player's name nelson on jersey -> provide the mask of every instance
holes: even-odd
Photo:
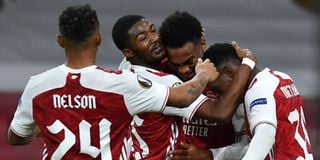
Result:
[[[76,95],[64,94],[60,95],[58,94],[54,94],[53,96],[53,100],[54,108],[63,108],[82,109],[96,109],[96,97],[93,95]]]

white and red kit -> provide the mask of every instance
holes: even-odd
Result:
[[[212,151],[213,157],[214,160],[241,160],[242,158],[245,154],[247,150],[249,141],[248,137],[245,130],[245,117],[243,104],[240,104],[232,118],[232,123],[234,128],[235,138],[235,143],[234,143],[230,145],[218,148],[210,149]]]
[[[234,127],[232,122],[224,123],[224,124],[213,122],[211,122],[208,120],[200,118],[194,118],[191,120],[183,118],[183,132],[186,137],[186,141],[195,145],[200,148],[205,149],[214,148],[218,148],[222,147],[227,146],[236,142],[235,139],[237,139],[237,133],[235,133]],[[169,66],[168,61],[163,61],[163,62],[161,66],[164,71],[175,74],[178,72],[174,70]],[[203,94],[212,99],[217,99],[218,97],[210,88],[206,88]],[[127,66],[127,62],[126,64],[124,60],[122,63],[123,66]]]
[[[258,73],[251,82],[245,96],[245,110],[247,118],[247,130],[249,135],[252,139],[244,159],[252,159],[289,160],[298,160],[302,159],[307,160],[312,160],[313,158],[310,142],[305,125],[306,122],[303,111],[303,101],[292,79],[286,74],[277,71],[273,71],[268,68],[266,68]],[[268,133],[274,134],[270,140]],[[275,129],[275,133],[271,131]]]
[[[181,127],[182,117],[191,119],[193,115],[201,104],[208,99],[204,96],[200,96],[197,100],[188,107],[183,109],[180,109],[167,106],[164,111],[164,114],[158,113],[141,113],[135,116],[134,118],[132,130],[132,138],[133,142],[132,159],[137,159],[160,160],[167,159],[170,151],[172,151],[179,146],[181,141],[184,141],[183,131]],[[138,65],[131,65],[131,71],[148,79],[167,86],[173,87],[178,85],[182,83],[176,76],[169,74],[153,69]],[[173,116],[166,116],[168,115],[177,115],[181,116],[181,117]]]
[[[31,77],[22,95],[10,127],[15,134],[25,137],[30,136],[36,125],[41,129],[41,133],[45,143],[45,147],[43,159],[66,159],[64,160],[79,159],[83,160],[92,159],[100,159],[105,160],[118,159],[123,160],[129,157],[131,146],[128,142],[130,138],[130,125],[134,115],[143,112],[162,112],[165,107],[169,93],[169,88],[163,85],[160,85],[145,78],[125,70],[121,71],[106,71],[99,68],[95,65],[80,69],[72,69],[64,65],[61,65],[38,75]]]

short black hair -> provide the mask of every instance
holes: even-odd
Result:
[[[131,15],[127,15],[123,16],[116,21],[112,29],[112,37],[114,42],[118,49],[122,51],[123,50],[128,47],[129,44],[128,43],[129,37],[128,30],[136,23],[141,20],[146,18],[140,15],[136,15],[130,14]]]
[[[59,17],[59,30],[62,35],[67,38],[75,42],[81,42],[86,41],[88,37],[92,36],[99,27],[99,23],[95,9],[94,11],[89,4],[85,4],[87,5],[79,5],[67,7],[62,13]]]
[[[201,40],[202,32],[203,31],[202,26],[199,20],[195,17],[189,13],[184,11],[184,12],[177,11],[167,17],[162,23],[159,29],[160,34],[161,36],[161,40],[164,46],[168,48],[179,48],[186,44],[187,42],[191,42],[195,45],[199,44],[200,40]]]
[[[210,59],[210,60],[217,68],[221,68],[224,63],[230,61],[237,62],[235,61],[239,62],[242,60],[237,56],[235,48],[230,44],[228,43],[215,43],[215,44],[210,46],[204,53],[202,58],[205,59]]]

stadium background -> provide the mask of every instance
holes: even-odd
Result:
[[[302,7],[290,0],[230,0],[224,1],[220,0],[160,0],[156,1],[144,0],[56,0],[52,1],[44,0],[0,0],[0,102],[0,159],[7,160],[25,160],[40,159],[42,152],[42,141],[38,140],[28,146],[20,147],[11,147],[6,143],[7,130],[17,104],[20,95],[30,76],[60,64],[64,62],[64,54],[62,49],[58,47],[55,41],[58,28],[58,16],[65,7],[69,5],[89,3],[96,9],[100,20],[104,40],[99,52],[97,61],[98,65],[111,69],[116,69],[122,58],[121,54],[114,45],[111,38],[111,28],[116,19],[125,14],[141,14],[159,26],[165,17],[177,10],[188,11],[200,19],[206,30],[207,45],[217,42],[230,42],[236,39],[241,46],[252,50],[258,57],[260,66],[266,66],[290,74],[295,81],[297,86],[305,100],[305,112],[309,134],[315,155],[315,159],[320,159],[320,124],[318,116],[320,110],[318,103],[320,99],[318,81],[319,75],[317,54],[319,50],[319,43],[317,16],[312,10],[306,9],[313,0],[298,0],[294,2],[304,2]]]

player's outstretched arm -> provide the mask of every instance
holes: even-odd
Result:
[[[214,121],[227,121],[231,120],[232,116],[235,112],[238,106],[243,99],[244,92],[247,86],[247,82],[249,78],[249,76],[255,65],[256,57],[247,49],[243,49],[239,47],[236,43],[233,43],[233,47],[234,46],[239,57],[244,57],[241,64],[232,81],[228,87],[225,93],[220,97],[218,101],[206,100],[196,112],[196,116],[199,117]]]
[[[196,75],[190,80],[176,87],[170,88],[170,94],[168,100],[167,105],[171,106],[180,107],[185,107],[189,105],[197,98],[198,98],[203,91],[207,85],[208,82],[211,82],[215,80],[219,74],[213,64],[208,60],[203,61],[203,63],[201,59],[198,59],[198,62],[196,66]]]
[[[260,159],[264,159],[268,154],[275,142],[276,130],[275,126],[272,125],[267,123],[263,123],[261,124],[260,124],[255,128],[254,135],[250,143],[248,150],[245,155],[243,159],[243,160]]]

